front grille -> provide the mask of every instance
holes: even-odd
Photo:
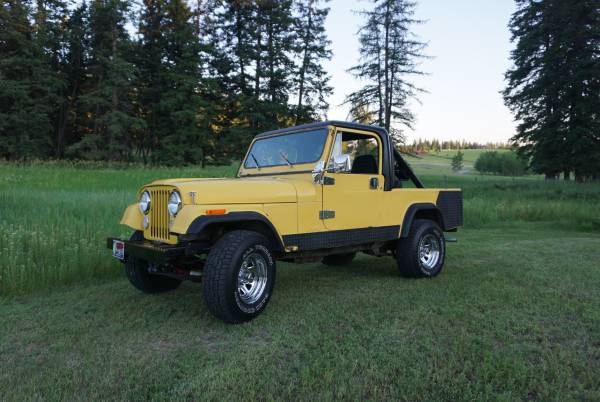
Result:
[[[170,237],[169,232],[169,224],[170,218],[167,206],[171,190],[167,188],[153,188],[149,190],[151,198],[150,217],[150,225],[146,232],[146,237],[155,240],[169,241]]]

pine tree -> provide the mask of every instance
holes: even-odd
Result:
[[[133,44],[125,28],[130,3],[120,0],[93,0],[90,6],[89,27],[89,64],[86,73],[89,77],[84,93],[80,98],[82,106],[90,117],[90,131],[76,144],[70,147],[69,151],[72,156],[91,159],[120,160],[131,158],[133,146],[131,133],[142,130],[144,122],[136,116],[133,86],[135,81],[136,69],[133,63]]]
[[[514,65],[505,75],[508,83],[504,93],[505,102],[513,112],[518,123],[516,135],[512,138],[513,144],[517,146],[521,155],[529,159],[532,169],[536,172],[545,174],[547,178],[556,178],[562,171],[567,179],[573,170],[578,181],[596,177],[600,171],[600,122],[596,114],[600,107],[600,59],[598,52],[600,45],[600,0],[576,0],[567,3],[555,0],[543,0],[535,1],[517,0],[518,9],[513,15],[509,26],[516,46],[511,55]]]
[[[65,84],[62,89],[59,112],[56,118],[56,124],[55,157],[62,158],[67,148],[81,140],[81,136],[86,133],[86,120],[80,110],[80,97],[86,81],[87,58],[86,51],[88,43],[87,30],[88,14],[87,5],[83,3],[70,12],[64,28],[64,50],[65,54],[62,58],[58,68]]]
[[[236,93],[248,96],[252,94],[252,77],[250,72],[252,60],[256,51],[253,33],[257,30],[256,21],[256,7],[253,2],[247,1],[229,0],[223,2],[225,3],[218,16],[218,22],[221,28],[220,32],[224,41],[223,46],[223,50],[229,52],[232,73],[231,78]]]
[[[463,169],[463,165],[464,153],[459,149],[457,153],[452,157],[451,163],[451,167],[454,172],[457,172]]]
[[[366,21],[359,31],[360,55],[360,63],[349,70],[356,77],[367,82],[362,88],[346,97],[346,101],[351,107],[351,114],[354,109],[370,110],[370,121],[387,129],[397,142],[403,142],[402,131],[399,127],[392,127],[392,122],[397,122],[406,127],[411,128],[415,118],[408,107],[409,100],[416,97],[421,90],[407,80],[409,76],[422,74],[418,69],[419,60],[425,57],[422,52],[426,46],[411,33],[411,27],[421,22],[414,18],[415,3],[407,0],[375,0],[373,9],[361,12]]]
[[[136,63],[138,70],[136,86],[139,94],[139,115],[145,122],[145,126],[139,137],[134,139],[135,145],[144,162],[148,162],[150,154],[160,141],[159,125],[162,118],[159,108],[163,92],[168,88],[165,80],[163,58],[165,51],[165,39],[162,31],[164,23],[164,0],[144,0],[141,14],[139,20],[139,42],[136,48]]]
[[[24,0],[5,0],[0,7],[0,157],[11,160],[23,158],[42,158],[51,155],[52,116],[53,118],[56,84],[52,71],[46,62],[45,54],[35,36],[35,28],[31,25],[29,17],[32,13],[31,3]]]
[[[214,17],[208,17],[207,26],[211,40],[215,45],[214,51],[210,61],[211,68],[217,77],[213,85],[225,95],[221,98],[222,114],[219,134],[215,136],[213,149],[217,160],[240,157],[247,144],[255,132],[254,128],[263,126],[263,115],[258,113],[261,76],[263,63],[259,56],[263,55],[262,28],[262,24],[258,24],[257,5],[252,1],[224,0],[215,4]],[[258,68],[254,68],[254,77],[251,73],[253,61],[258,60]]]
[[[200,108],[203,102],[200,96],[199,42],[195,34],[191,11],[184,0],[167,0],[164,12],[164,20],[161,31],[164,36],[165,50],[163,58],[166,85],[159,104],[159,109],[162,117],[158,126],[160,134],[160,145],[157,154],[158,160],[170,164],[187,164],[200,163],[204,159],[202,148],[206,134],[199,126],[199,116]]]
[[[220,130],[216,137],[215,145],[216,153],[226,158],[238,158],[257,132],[290,125],[294,123],[294,113],[288,102],[293,89],[294,63],[294,37],[292,9],[292,2],[288,0],[279,1],[269,0],[257,1],[224,0],[221,4],[217,4],[213,17],[208,22],[211,40],[215,45],[213,57],[210,63],[211,69],[218,75],[213,85],[220,88],[225,96],[220,100],[224,110]]]
[[[319,7],[319,0],[296,0],[295,7],[298,13],[295,17],[296,33],[296,51],[299,57],[299,62],[296,68],[295,77],[295,82],[297,89],[297,104],[295,112],[295,123],[314,121],[326,112],[329,106],[326,98],[332,94],[333,90],[329,85],[329,77],[322,64],[331,58],[332,54],[325,29],[325,21],[329,12],[329,7]]]
[[[42,62],[47,65],[50,74],[47,78],[48,92],[50,99],[52,126],[52,132],[48,133],[54,144],[54,155],[61,157],[64,146],[60,128],[63,116],[62,107],[63,100],[66,96],[65,92],[67,84],[68,76],[63,69],[65,66],[64,53],[66,42],[66,24],[68,14],[66,2],[62,0],[36,0],[36,6],[34,14],[34,35],[37,46],[42,52]]]
[[[563,101],[566,119],[566,130],[568,134],[568,144],[571,150],[569,160],[570,170],[574,171],[575,179],[580,182],[587,180],[600,179],[600,23],[600,0],[579,0],[566,3],[554,0],[562,24],[560,39],[564,45],[561,49],[565,51],[565,74],[561,76],[563,85],[566,89]],[[569,173],[565,170],[565,179]]]
[[[230,75],[233,71],[233,63],[225,39],[225,33],[222,29],[223,15],[218,11],[221,6],[222,0],[198,0],[196,4],[195,17],[195,26],[200,45],[200,67],[202,79],[201,96],[204,101],[200,108],[200,117],[199,126],[206,132],[207,136],[202,147],[203,158],[202,163],[203,168],[207,163],[216,164],[230,164],[232,155],[237,157],[239,150],[230,146],[227,140],[229,130],[234,123],[230,118],[233,110],[237,110],[237,98]]]
[[[291,115],[288,103],[292,81],[291,77],[294,66],[290,53],[293,49],[293,22],[291,9],[292,5],[291,0],[266,0],[263,8],[266,12],[264,20],[264,29],[266,36],[266,42],[264,58],[265,64],[265,85],[264,92],[266,96],[267,106],[263,111],[272,123],[270,129],[291,124]]]

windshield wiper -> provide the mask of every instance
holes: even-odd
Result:
[[[258,161],[256,157],[251,153],[250,154],[251,158],[253,159],[258,169],[259,168],[260,170],[261,166]]]
[[[285,160],[288,165],[291,166],[293,165],[290,161],[285,155],[284,152],[281,151],[279,152],[281,157]]]

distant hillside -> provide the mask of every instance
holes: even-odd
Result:
[[[417,174],[439,174],[450,175],[457,174],[452,171],[450,163],[452,158],[459,151],[456,149],[445,149],[438,152],[425,152],[421,151],[416,153],[414,157],[405,154],[404,157]],[[463,169],[458,174],[463,175],[466,174],[478,174],[474,169],[474,164],[481,153],[492,150],[500,152],[508,152],[508,149],[486,148],[480,149],[461,149],[464,155],[463,164]]]

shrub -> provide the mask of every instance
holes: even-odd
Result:
[[[459,150],[453,157],[451,163],[452,170],[455,172],[462,170],[463,166],[463,162],[464,156],[463,152]]]
[[[517,154],[513,152],[504,152],[491,151],[480,154],[475,163],[474,167],[478,172],[496,174],[506,176],[523,176],[527,171],[527,164],[523,159],[519,158]]]

